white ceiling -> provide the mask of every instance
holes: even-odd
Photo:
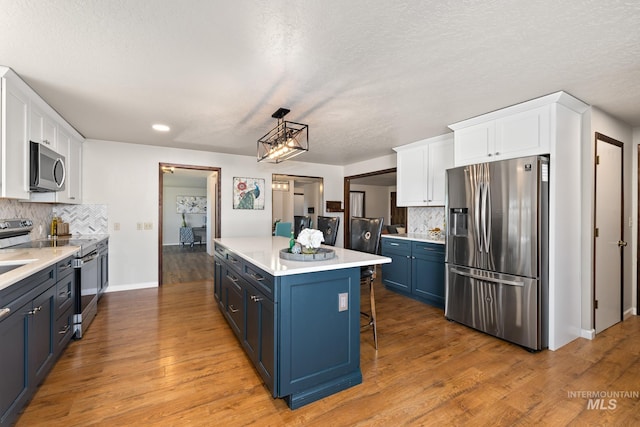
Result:
[[[390,148],[447,132],[447,125],[470,117],[561,90],[603,110],[635,127],[640,125],[640,2],[603,0],[477,1],[432,0],[414,1],[372,0],[242,1],[182,0],[0,0],[0,63],[12,68],[87,138],[255,155],[257,140],[276,124],[270,115],[281,106],[291,110],[286,119],[308,124],[311,150],[295,160],[341,165],[393,153]],[[159,121],[172,127],[168,134],[158,134],[149,127]]]

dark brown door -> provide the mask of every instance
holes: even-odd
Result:
[[[396,203],[397,197],[397,192],[391,192],[390,197],[391,217],[390,224],[403,224],[406,228],[407,220],[407,207],[397,207]]]

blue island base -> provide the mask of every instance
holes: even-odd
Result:
[[[291,409],[296,409],[308,404],[349,388],[362,383],[362,375],[360,370],[358,368],[358,371],[319,385],[298,393],[285,397],[285,400]]]

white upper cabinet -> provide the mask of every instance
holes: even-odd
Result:
[[[1,96],[2,100],[0,108],[2,120],[0,121],[1,139],[0,185],[1,189],[0,193],[2,198],[29,199],[28,175],[29,171],[29,153],[28,134],[29,112],[29,98],[26,93],[27,86],[10,70],[0,67],[1,83]]]
[[[30,107],[30,133],[29,137],[31,141],[37,142],[45,145],[52,150],[57,151],[57,131],[58,126],[55,120],[46,113],[45,113],[43,108],[39,99],[37,100],[31,100]]]
[[[72,204],[81,202],[81,196],[80,192],[81,186],[81,165],[82,145],[78,140],[73,138],[62,129],[58,129],[58,141],[57,152],[65,157],[65,189],[62,191],[55,192],[55,201],[61,203],[68,203]]]
[[[562,121],[559,117],[559,108],[565,107],[576,112],[584,111],[584,103],[564,92],[558,92],[453,124],[448,126],[454,131],[455,159],[455,166],[514,158],[532,155],[551,154],[558,129]]]
[[[454,130],[455,148],[455,165],[458,166],[476,163],[520,157],[530,155],[549,154],[551,105],[541,107],[509,115],[504,117],[465,127],[456,128],[458,124],[449,126]]]
[[[446,169],[453,166],[453,134],[448,134],[427,139],[393,149],[397,152],[397,206],[443,206],[445,201],[445,181]]]
[[[0,65],[1,94],[2,100],[0,107],[1,119],[0,123],[1,139],[0,162],[0,197],[43,202],[81,203],[82,144],[85,139],[70,125],[11,69]],[[65,190],[56,192],[33,193],[29,191],[30,173],[30,141],[41,143],[65,157]]]

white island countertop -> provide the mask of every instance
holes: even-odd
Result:
[[[12,270],[0,275],[0,291],[41,270],[51,265],[63,260],[79,251],[80,246],[58,246],[60,247],[1,249],[0,252],[0,266],[4,266],[20,264],[25,264]]]
[[[289,247],[289,239],[285,237],[227,237],[214,239],[215,241],[245,260],[274,276],[281,276],[342,269],[347,268],[390,263],[392,258],[336,247],[324,246],[322,247],[335,250],[336,255],[332,259],[320,261],[291,261],[280,258],[280,250]]]
[[[402,234],[384,234],[380,237],[387,238],[391,238],[409,240],[438,244],[444,245],[445,241],[444,236],[440,238],[433,238],[430,234],[416,233],[406,233]]]

